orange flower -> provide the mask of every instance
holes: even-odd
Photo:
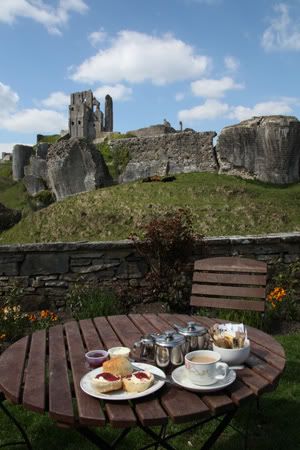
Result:
[[[0,335],[0,340],[4,340],[6,336],[7,335],[3,333],[3,334]]]
[[[42,310],[40,313],[40,317],[43,319],[48,318],[50,314],[49,310]]]
[[[30,314],[27,316],[29,321],[34,322],[38,319],[37,318],[34,314]]]

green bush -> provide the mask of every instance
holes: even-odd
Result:
[[[0,342],[3,340],[8,341],[12,341],[16,340],[21,337],[25,334],[29,324],[27,314],[23,313],[21,309],[20,303],[22,294],[22,290],[16,288],[12,288],[5,296],[1,298],[0,303]]]
[[[39,143],[47,143],[51,144],[56,143],[61,136],[59,134],[49,135],[43,135],[39,134],[37,137],[38,144]]]
[[[108,289],[101,289],[97,286],[90,286],[76,285],[70,292],[67,297],[66,304],[67,307],[70,311],[74,319],[78,320],[97,317],[98,316],[106,316],[120,314],[125,312],[123,307],[115,293]]]
[[[117,179],[122,173],[130,160],[130,156],[128,148],[124,145],[120,145],[112,151],[110,147],[108,139],[106,138],[103,143],[97,144],[96,146],[101,153],[103,157],[108,168],[110,174],[112,178]]]
[[[29,198],[30,204],[33,210],[37,210],[46,207],[55,202],[55,197],[53,193],[48,190],[44,190]]]

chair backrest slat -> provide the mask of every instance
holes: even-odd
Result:
[[[267,272],[267,263],[246,258],[236,257],[217,257],[199,260],[195,262],[194,267],[193,281],[191,303],[192,306],[246,310],[263,312],[265,308],[265,303]]]

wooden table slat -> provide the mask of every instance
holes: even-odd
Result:
[[[152,324],[148,321],[140,314],[129,314],[128,316],[130,319],[140,331],[142,335],[143,334],[153,333],[153,328]]]
[[[282,372],[284,370],[286,362],[286,359],[276,354],[275,354],[264,347],[254,342],[251,342],[251,353],[252,353],[256,355],[260,358],[264,360],[270,365],[277,368],[278,369]]]
[[[69,353],[69,358],[71,365],[74,385],[79,417],[79,422],[83,425],[104,425],[106,422],[105,416],[101,409],[100,402],[96,399],[83,392],[80,386],[80,380],[88,371],[85,361],[85,349],[84,349],[78,323],[74,321],[65,324],[65,329]]]
[[[159,400],[156,398],[151,398],[152,396],[145,399],[143,398],[135,401],[135,407],[136,413],[141,423],[145,426],[153,426],[165,424],[168,422],[168,416],[164,410],[161,406]]]
[[[200,420],[210,416],[211,412],[209,408],[199,397],[196,393],[193,393],[186,390],[182,390],[175,388],[170,388],[167,392],[162,394],[160,399],[162,404],[164,408],[168,413],[174,423],[183,423],[187,421],[194,420]]]
[[[114,427],[121,427],[134,426],[136,423],[136,417],[131,407],[128,403],[122,402],[107,402],[105,406],[105,410],[107,414],[110,424]],[[123,344],[119,339],[108,321],[105,317],[99,317],[93,320],[97,330],[103,342],[104,348],[108,349],[115,346],[122,346]]]
[[[79,322],[81,330],[85,345],[88,351],[102,349],[104,348],[102,341],[101,341],[93,322],[91,319],[84,319]]]
[[[21,388],[23,379],[24,369],[29,341],[29,337],[27,336],[12,344],[0,357],[0,389],[12,402],[17,403],[20,401]]]
[[[29,409],[38,412],[45,412],[46,382],[46,330],[35,331],[32,336],[28,362],[25,374],[25,381],[23,393],[23,405]]]
[[[108,320],[110,324],[122,342],[124,346],[131,348],[136,341],[140,338],[140,331],[128,317],[123,315],[117,315],[113,316],[108,316]]]
[[[122,345],[119,339],[109,323],[105,317],[98,317],[94,319],[94,321],[95,325],[98,332],[103,343],[105,348],[108,349],[112,347],[118,346]]]
[[[62,324],[49,328],[49,415],[55,420],[69,424],[73,424],[75,421],[72,402],[72,398],[67,365],[67,361],[63,329]]]

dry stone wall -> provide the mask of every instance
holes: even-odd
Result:
[[[89,243],[85,242],[71,243],[8,245],[0,246],[0,296],[4,296],[12,287],[18,286],[23,292],[23,306],[25,310],[30,311],[45,308],[59,309],[64,307],[66,295],[75,284],[97,284],[101,287],[114,287],[118,283],[138,289],[146,284],[145,277],[148,267],[144,259],[136,253],[134,245],[131,241]],[[287,265],[300,259],[300,233],[281,234],[260,236],[241,236],[206,238],[204,242],[205,256],[223,256],[238,255],[266,261],[270,267],[280,261]],[[203,246],[199,246],[194,255],[191,255],[190,268],[192,270],[194,260],[203,257]]]

